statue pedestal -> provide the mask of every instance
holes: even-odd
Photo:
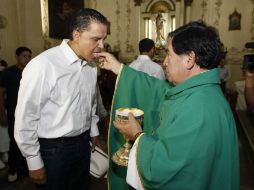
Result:
[[[155,54],[153,60],[154,61],[160,64],[162,64],[167,54],[166,55],[166,51],[165,47],[161,46],[160,47],[156,47],[155,50]]]

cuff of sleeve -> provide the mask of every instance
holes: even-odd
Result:
[[[99,133],[98,126],[93,126],[92,128],[91,126],[90,135],[92,137],[94,137],[99,135]]]
[[[143,188],[141,180],[138,172],[137,163],[137,145],[137,140],[136,140],[130,151],[129,158],[128,166],[127,169],[127,173],[126,180],[128,184],[132,186],[132,187],[136,189],[142,190],[145,188]],[[139,136],[138,138],[140,138]]]
[[[45,166],[44,165],[44,164],[40,154],[39,155],[31,157],[27,157],[27,159],[26,157],[27,163],[29,170],[37,170]]]
[[[139,140],[141,137],[142,135],[143,137],[144,133],[145,132],[140,133],[136,139],[135,138],[134,145],[138,144]]]

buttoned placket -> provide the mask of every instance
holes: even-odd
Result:
[[[79,63],[80,70],[80,74],[79,72],[80,78],[79,83],[80,95],[81,105],[85,105],[85,93],[83,87],[84,83],[83,85],[84,78],[83,80],[84,75],[83,72],[84,74],[85,65],[83,61],[83,60],[80,59],[78,60],[80,64]],[[84,106],[81,106],[82,116],[82,121],[83,125],[86,123],[84,115],[85,109],[84,111]]]

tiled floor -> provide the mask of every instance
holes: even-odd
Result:
[[[32,183],[28,177],[23,177],[19,179],[16,182],[12,183],[8,183],[7,180],[7,168],[0,170],[0,190],[36,190],[36,188],[33,183]],[[107,181],[105,178],[99,179],[95,178],[91,176],[91,181],[90,190],[107,190]]]

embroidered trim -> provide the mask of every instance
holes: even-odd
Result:
[[[134,142],[143,132],[144,131],[140,131],[136,133],[134,137]]]
[[[124,67],[124,66],[122,63],[118,74],[117,77],[115,85],[115,88],[112,100],[113,103],[115,101],[115,96],[117,89],[119,80],[120,80],[121,73]],[[111,106],[110,117],[108,131],[108,145],[107,143],[108,150],[108,154],[110,154],[110,137],[109,139],[110,132],[110,128],[112,127],[110,127],[112,120],[113,105],[114,106],[113,104]],[[109,181],[109,176],[107,172],[108,179],[107,177],[107,181],[108,189],[111,189],[108,187],[110,187],[109,183],[110,179]],[[110,155],[109,156],[110,158]]]

